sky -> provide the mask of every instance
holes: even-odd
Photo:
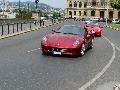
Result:
[[[39,2],[47,4],[51,6],[64,9],[65,8],[65,4],[66,0],[39,0]],[[20,0],[23,1],[30,1],[34,2],[34,0]],[[7,0],[10,1],[20,1],[18,0]]]

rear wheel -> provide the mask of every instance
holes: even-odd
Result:
[[[82,57],[85,53],[85,44],[83,43],[81,48],[80,50],[80,54]]]
[[[93,47],[93,38],[91,42],[90,49],[94,48]]]

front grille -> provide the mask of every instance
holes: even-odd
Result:
[[[52,51],[61,52],[68,52],[68,50],[67,49],[59,48],[52,48]]]
[[[62,49],[58,48],[52,48],[52,51],[60,52]]]

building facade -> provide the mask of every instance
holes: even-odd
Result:
[[[112,8],[112,6],[113,0],[67,0],[66,9],[65,11],[65,15],[71,18],[75,18],[73,17],[80,18],[88,17],[95,18],[103,18],[116,19],[120,19],[120,11],[117,10]]]

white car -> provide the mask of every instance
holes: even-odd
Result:
[[[93,18],[90,20],[94,21],[98,21],[100,19],[98,18]]]
[[[112,22],[113,23],[115,24],[119,22],[119,20],[117,19],[113,19]]]
[[[90,24],[92,22],[91,18],[85,18],[85,24]]]

